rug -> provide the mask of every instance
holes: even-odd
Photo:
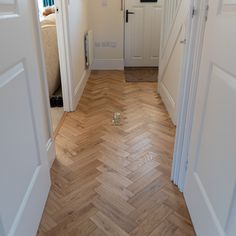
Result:
[[[126,82],[157,82],[158,74],[158,67],[125,67],[125,71],[124,69],[125,74],[125,78]]]

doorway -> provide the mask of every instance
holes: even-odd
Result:
[[[66,108],[64,105],[64,100],[67,100],[68,98],[64,96],[64,91],[63,83],[68,82],[64,75],[60,72],[63,71],[63,63],[60,62],[63,61],[62,54],[61,55],[58,48],[63,47],[59,38],[60,36],[61,26],[58,22],[58,9],[55,5],[55,2],[52,0],[49,1],[37,0],[38,6],[38,14],[40,27],[43,52],[44,57],[47,80],[48,93],[50,104],[50,111],[52,123],[52,127],[54,135],[56,134],[65,113]]]
[[[143,2],[138,0],[126,0],[125,3],[124,15],[125,33],[124,41],[125,55],[125,76],[127,82],[157,82],[159,61],[159,53],[161,34],[161,23],[162,1],[147,1]]]

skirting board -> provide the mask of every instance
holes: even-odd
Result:
[[[124,59],[94,59],[93,63],[91,67],[92,70],[124,70]]]
[[[49,167],[51,168],[54,161],[56,157],[55,149],[53,140],[50,138],[47,143],[46,146],[47,154],[49,163]]]
[[[91,72],[91,70],[85,70],[80,81],[76,87],[74,91],[73,107],[73,111],[75,111],[79,102],[80,99],[82,95],[87,82]]]
[[[163,103],[164,103],[169,114],[171,118],[173,123],[176,125],[176,105],[168,90],[165,85],[164,85],[162,81],[160,81],[158,85],[159,85],[159,87],[158,91],[162,99]]]

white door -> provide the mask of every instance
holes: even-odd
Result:
[[[45,141],[43,141],[43,127],[42,117],[44,112],[42,82],[40,78],[40,68],[39,63],[41,55],[39,47],[36,12],[33,0],[0,0],[0,30],[1,34],[0,39],[0,236],[32,236],[36,235],[37,229],[47,197],[50,186],[49,168],[48,164]]]
[[[125,3],[125,61],[125,66],[130,67],[154,67],[158,66],[159,60],[160,37],[161,31],[161,19],[162,5],[162,1],[154,2],[143,2],[143,3],[139,0],[126,0]]]
[[[236,0],[209,0],[209,11],[205,34],[203,52],[197,94],[194,123],[189,156],[189,166],[184,194],[198,236],[236,236]]]

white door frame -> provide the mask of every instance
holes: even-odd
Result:
[[[71,84],[72,78],[72,69],[70,61],[71,63],[70,45],[69,30],[68,5],[68,1],[60,0],[55,0],[56,19],[58,44],[59,58],[60,65],[61,81],[62,91],[63,95],[64,111],[69,112],[74,111],[73,102],[73,95],[72,82]]]
[[[186,45],[187,49],[185,53],[183,69],[178,101],[178,111],[177,128],[175,146],[173,160],[171,180],[178,186],[180,191],[183,192],[185,183],[186,174],[188,166],[188,154],[192,129],[193,117],[194,110],[195,106],[197,86],[198,82],[198,76],[200,65],[202,50],[205,29],[206,19],[205,21],[206,13],[206,9],[208,0],[192,0],[191,6],[194,11],[193,19],[191,15],[189,20],[191,23],[189,26],[187,34],[188,36]]]
[[[70,112],[75,110],[73,99],[74,101],[74,94],[72,84],[72,77],[71,56],[69,32],[68,2],[63,0],[55,0],[56,17],[58,45],[61,79],[62,88],[64,107],[64,111]],[[41,68],[41,76],[45,95],[44,98],[47,119],[48,121],[48,127],[50,138],[47,143],[47,148],[48,154],[49,164],[51,167],[56,156],[54,144],[54,138],[52,124],[50,108],[50,103],[48,95],[48,87],[46,71],[45,60],[43,56],[43,49],[42,37],[40,27],[39,14],[37,9],[38,5],[38,1],[34,0],[34,9],[31,10],[35,16],[36,20],[36,29],[38,37],[38,45],[39,55],[42,55],[39,59]]]
[[[38,43],[39,47],[38,48],[39,52],[38,55],[40,55],[38,59],[38,60],[40,64],[41,71],[40,69],[41,74],[40,76],[42,79],[42,86],[44,94],[44,104],[46,115],[47,120],[48,122],[47,124],[50,138],[49,139],[46,144],[47,148],[47,152],[49,164],[49,167],[51,167],[56,157],[56,155],[54,143],[54,138],[52,122],[50,108],[50,103],[48,93],[49,90],[47,80],[46,68],[44,56],[42,37],[40,28],[39,13],[37,9],[38,5],[38,1],[34,0],[34,9],[32,9],[32,14],[36,15],[35,16],[35,26]]]
[[[62,91],[63,95],[64,111],[69,112],[74,111],[73,102],[73,94],[71,82],[72,80],[72,70],[70,60],[71,62],[70,49],[69,31],[68,10],[68,5],[67,1],[59,0],[55,0],[56,17],[58,45],[59,56],[60,68],[61,79]],[[41,76],[43,84],[44,92],[44,99],[47,116],[48,123],[48,127],[50,138],[47,143],[48,158],[50,167],[51,167],[56,157],[55,149],[54,144],[54,138],[50,107],[50,103],[48,95],[48,85],[47,80],[45,60],[44,58],[42,38],[40,27],[39,14],[36,6],[38,6],[38,1],[34,0],[35,5],[35,9],[32,9],[33,13],[37,19],[36,18],[36,22],[37,26],[35,27],[38,35],[39,55],[43,55],[39,59],[42,68],[41,72]]]
[[[63,98],[64,107],[64,111],[69,112],[74,111],[73,102],[73,94],[71,80],[72,82],[72,69],[70,61],[71,61],[70,47],[69,28],[68,7],[68,3],[67,1],[59,0],[55,0],[56,25],[58,45],[59,59],[60,67],[61,83]],[[37,0],[35,0],[35,5],[36,3],[38,7],[38,3]],[[46,88],[48,92],[48,85]],[[41,32],[38,33],[41,35]],[[42,46],[42,42],[40,42],[41,44]],[[44,64],[44,60],[43,58],[43,62]]]

